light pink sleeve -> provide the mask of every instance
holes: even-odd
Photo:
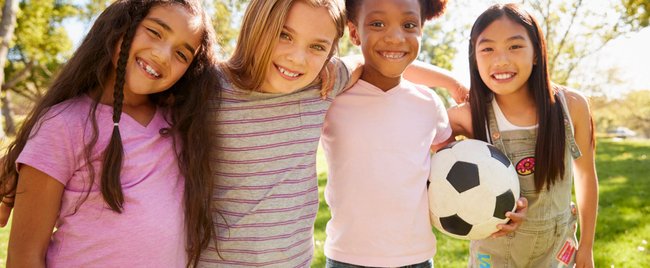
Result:
[[[446,109],[439,96],[434,93],[435,108],[436,118],[438,118],[437,122],[435,126],[436,130],[435,133],[436,133],[432,143],[433,145],[438,144],[447,140],[451,136],[452,132],[451,125],[450,126],[448,115]]]
[[[71,130],[66,121],[65,111],[59,111],[55,113],[51,109],[36,125],[31,134],[23,150],[16,161],[18,170],[21,164],[28,165],[45,173],[62,183],[66,185],[77,168],[74,146],[83,146],[80,134],[77,143],[72,143]]]

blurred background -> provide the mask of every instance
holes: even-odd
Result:
[[[650,66],[650,0],[533,0],[520,2],[534,14],[543,27],[548,43],[548,54],[552,81],[575,88],[589,96],[598,137],[597,165],[600,181],[600,206],[594,253],[597,267],[649,267],[650,259],[647,242],[650,238],[650,159]],[[36,101],[46,92],[49,83],[69,57],[88,30],[94,19],[111,1],[105,0],[0,0],[2,19],[0,23],[0,85],[0,137],[4,137],[4,144],[11,140],[25,115]],[[469,30],[475,18],[491,4],[505,1],[473,0],[449,1],[446,14],[426,24],[419,59],[445,68],[469,86],[468,63],[468,51]],[[219,55],[226,60],[235,44],[242,15],[248,1],[240,0],[203,0],[211,15],[219,40]],[[466,267],[467,242],[453,239],[438,233],[438,252],[435,258],[436,267]],[[322,245],[325,237],[324,228],[329,216],[327,205],[322,199],[315,226],[316,252],[313,267],[324,267]],[[0,230],[0,266],[4,265],[8,235],[8,226]],[[358,53],[358,49],[350,44],[346,36],[340,43],[339,55]],[[319,186],[326,185],[326,163],[319,153]],[[453,104],[443,89],[436,92],[448,98],[448,105]]]
[[[553,81],[578,89],[591,97],[594,116],[599,133],[616,135],[622,127],[630,131],[624,137],[650,137],[650,48],[650,30],[648,26],[650,18],[650,0],[537,0],[533,1],[519,1],[532,11],[543,26],[548,42],[550,68]],[[22,117],[28,110],[31,104],[43,94],[52,78],[82,39],[97,15],[111,1],[105,0],[0,0],[3,7],[0,35],[0,62],[4,68],[0,79],[2,85],[1,92],[2,130],[8,135],[13,135]],[[499,1],[475,0],[449,1],[446,14],[426,24],[420,58],[450,70],[465,84],[469,85],[467,52],[470,27],[476,17],[490,5]],[[213,17],[213,22],[219,38],[221,59],[226,59],[235,45],[242,13],[248,1],[242,0],[203,0]],[[341,43],[340,56],[358,52],[357,48],[351,45],[346,38]]]

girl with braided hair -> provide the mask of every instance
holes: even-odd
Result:
[[[209,129],[202,126],[207,119],[209,93],[219,87],[214,67],[212,26],[199,1],[191,0],[118,0],[109,6],[98,18],[78,49],[61,71],[46,94],[27,118],[15,141],[9,147],[0,180],[4,206],[16,204],[8,249],[7,266],[36,267],[125,267],[171,267],[196,266],[201,249],[205,249],[213,234],[209,198],[212,190],[208,155]],[[15,192],[15,201],[6,196]]]

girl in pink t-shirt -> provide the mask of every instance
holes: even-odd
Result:
[[[63,68],[51,87],[29,115],[8,151],[0,180],[3,206],[15,207],[8,249],[7,265],[25,267],[81,267],[124,266],[181,267],[196,264],[200,253],[212,236],[211,215],[208,200],[211,193],[208,151],[209,131],[201,123],[206,121],[208,93],[218,86],[214,71],[212,26],[199,1],[119,0],[110,5],[99,17],[73,56]]]

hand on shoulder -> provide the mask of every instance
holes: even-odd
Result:
[[[469,103],[465,102],[455,106],[450,107],[447,111],[451,127],[453,132],[452,136],[456,136],[461,135],[468,137],[473,137],[472,124],[471,111]]]

